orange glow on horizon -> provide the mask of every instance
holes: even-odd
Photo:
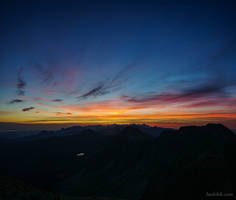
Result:
[[[171,127],[175,128],[180,126],[189,125],[200,125],[208,123],[222,123],[227,124],[231,129],[236,129],[236,108],[232,106],[230,110],[226,109],[222,106],[214,106],[205,108],[205,107],[190,108],[181,104],[158,105],[154,104],[136,104],[122,101],[123,100],[119,98],[101,101],[65,105],[62,101],[55,104],[50,104],[50,102],[37,102],[32,105],[38,108],[28,112],[5,112],[0,117],[0,122],[9,122],[29,124],[79,124],[81,125],[98,124],[104,125],[109,124],[147,124],[152,126],[154,125],[166,127]]]
[[[117,111],[113,111],[113,114],[101,115],[88,115],[86,116],[74,115],[71,113],[55,113],[55,115],[44,117],[32,117],[29,121],[28,117],[22,118],[24,117],[7,118],[3,119],[1,116],[1,122],[11,122],[29,124],[68,124],[68,123],[84,125],[101,124],[101,125],[114,124],[142,124],[144,123],[153,126],[157,125],[158,126],[177,128],[180,126],[189,125],[200,125],[208,123],[214,123],[216,122],[229,124],[230,128],[235,128],[236,117],[236,113],[215,113],[195,114],[197,113],[190,114],[186,113],[186,114],[171,113],[167,114],[166,113],[154,114],[136,114],[130,115],[132,114],[121,114]]]

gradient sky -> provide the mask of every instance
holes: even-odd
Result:
[[[236,29],[235,21],[236,17],[236,5],[231,1],[117,1],[72,1],[68,0],[40,1],[15,1],[8,0],[1,1],[0,10],[0,114],[0,122],[33,123],[73,123],[84,124],[143,123],[167,127],[177,127],[185,125],[196,125],[210,123],[222,123],[231,128],[236,129]]]

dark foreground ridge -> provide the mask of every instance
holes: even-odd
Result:
[[[34,199],[38,200],[45,199],[75,199],[128,200],[143,200],[202,199],[209,199],[211,194],[218,192],[228,194],[227,198],[233,198],[236,190],[236,163],[235,159],[236,151],[236,135],[222,124],[208,124],[204,126],[193,126],[183,127],[178,130],[163,129],[141,125],[120,126],[116,125],[112,126],[74,127],[51,132],[42,132],[28,138],[0,139],[0,176],[8,177],[0,180],[0,199]],[[18,189],[12,190],[11,185]],[[11,186],[5,188],[6,184]]]

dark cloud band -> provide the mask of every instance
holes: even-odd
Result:
[[[20,103],[24,101],[20,99],[13,99],[13,100],[9,102],[9,104]]]
[[[33,109],[35,108],[33,107],[29,107],[27,108],[23,108],[22,110],[23,112],[32,110]]]

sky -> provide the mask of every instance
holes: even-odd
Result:
[[[133,123],[176,128],[187,125],[200,125],[208,123],[221,123],[236,130],[236,35],[235,14],[236,4],[232,1],[129,1],[85,1],[73,0],[22,1],[2,0],[0,8],[0,123],[44,124],[79,124],[83,125],[96,124],[128,124]]]

